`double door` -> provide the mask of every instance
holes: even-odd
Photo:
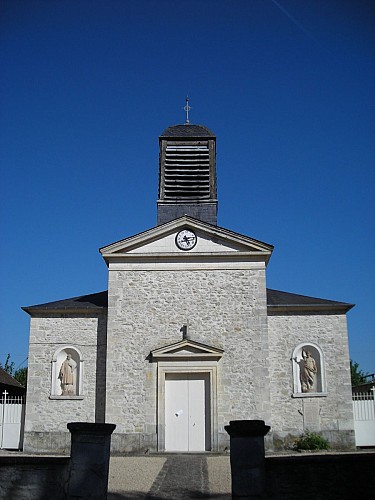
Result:
[[[167,373],[165,380],[165,451],[193,452],[208,451],[211,449],[210,394],[210,389],[209,385],[210,381],[208,373]]]

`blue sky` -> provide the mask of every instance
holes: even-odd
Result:
[[[217,135],[217,157],[219,225],[276,246],[268,268],[267,287],[356,304],[348,315],[351,357],[367,372],[375,372],[374,258],[375,60],[375,3],[361,0],[170,0],[105,1],[3,0],[0,7],[1,209],[1,288],[0,359],[3,363],[8,352],[19,367],[27,357],[29,317],[19,308],[107,289],[107,270],[97,248],[155,226],[158,172],[158,137],[167,126],[184,122],[185,96],[190,95],[190,122],[208,126]]]

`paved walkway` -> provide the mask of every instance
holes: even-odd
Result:
[[[229,456],[207,456],[202,454],[177,455],[140,457],[111,457],[108,497],[109,500],[131,499],[143,499],[148,500],[171,499],[175,500],[186,499],[200,499],[205,498],[225,500],[231,499],[231,489]]]

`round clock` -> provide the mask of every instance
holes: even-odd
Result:
[[[191,250],[195,246],[197,242],[197,238],[196,234],[192,231],[187,229],[184,229],[179,232],[176,237],[176,246],[182,250]]]

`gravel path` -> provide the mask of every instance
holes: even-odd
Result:
[[[108,500],[133,499],[145,499],[149,500],[170,499],[174,500],[208,498],[226,500],[231,498],[230,465],[228,456],[182,455],[175,455],[163,456],[131,457],[111,457],[110,466]]]

